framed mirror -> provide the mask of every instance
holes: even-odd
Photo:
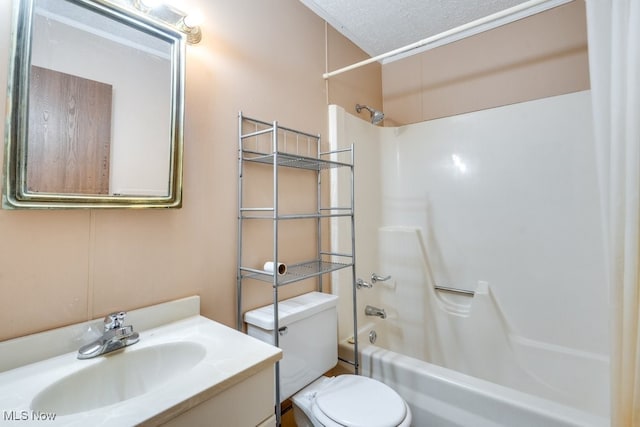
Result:
[[[7,124],[5,144],[3,207],[9,209],[32,208],[64,208],[181,207],[183,134],[185,35],[174,28],[148,16],[136,8],[139,0],[18,0],[14,12],[14,35],[9,75]]]

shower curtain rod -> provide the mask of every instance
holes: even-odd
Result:
[[[339,69],[331,72],[324,73],[322,78],[327,79],[332,77],[357,68],[422,47],[432,48],[449,43],[501,26],[546,10],[553,8],[575,0],[530,0],[523,3],[451,29],[435,35],[396,49]]]

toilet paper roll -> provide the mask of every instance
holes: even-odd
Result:
[[[287,270],[287,266],[285,264],[281,263],[277,263],[277,274],[279,275],[283,275],[285,274]],[[270,262],[265,262],[263,269],[268,272],[274,273],[274,262],[268,261]]]

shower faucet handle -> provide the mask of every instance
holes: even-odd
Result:
[[[390,279],[391,279],[392,276],[391,275],[385,276],[381,276],[375,273],[372,273],[371,278],[371,282],[374,284],[379,281],[386,281]]]
[[[366,288],[371,288],[373,287],[372,284],[366,282],[362,279],[361,278],[357,278],[356,281],[356,287],[357,289]]]

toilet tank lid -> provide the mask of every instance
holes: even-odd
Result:
[[[279,327],[287,326],[301,319],[308,317],[317,313],[337,306],[338,296],[319,292],[310,292],[290,299],[284,300],[278,303],[278,319]],[[245,313],[244,318],[246,323],[268,330],[274,330],[274,319],[273,304],[249,311]]]

